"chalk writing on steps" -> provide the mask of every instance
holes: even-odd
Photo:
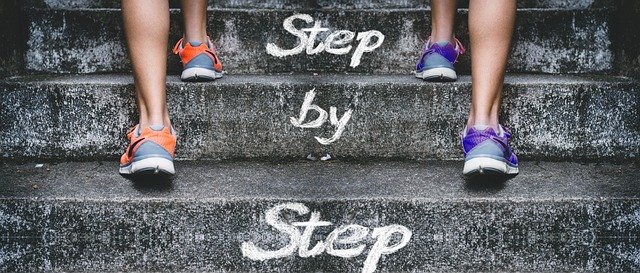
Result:
[[[267,53],[273,56],[282,57],[300,54],[305,50],[307,55],[311,55],[318,54],[324,51],[325,52],[336,55],[344,55],[349,53],[354,48],[351,44],[354,39],[359,42],[356,47],[351,58],[350,66],[355,68],[359,65],[363,54],[370,52],[381,46],[384,41],[385,37],[380,31],[372,30],[357,33],[347,30],[340,30],[330,33],[325,39],[316,45],[316,39],[321,32],[329,31],[329,28],[323,28],[320,21],[315,21],[311,15],[305,14],[295,14],[285,19],[283,23],[283,28],[289,33],[297,37],[299,41],[297,45],[290,49],[283,49],[272,43],[268,43],[266,47]],[[314,23],[313,27],[300,29],[296,28],[293,23],[296,20],[301,20],[309,24]]]
[[[329,119],[331,125],[336,126],[336,132],[329,138],[314,137],[321,145],[328,145],[334,142],[340,138],[345,129],[346,125],[351,118],[354,109],[348,109],[339,120],[337,116],[337,108],[332,106],[329,109],[329,113],[317,105],[312,104],[316,94],[315,88],[306,93],[298,118],[290,117],[290,121],[293,126],[300,128],[319,128]],[[310,110],[316,111],[319,115],[316,119],[305,123],[305,121]]]
[[[374,228],[370,234],[370,228],[355,224],[337,226],[324,240],[320,240],[311,248],[311,241],[316,227],[330,226],[334,223],[320,220],[321,216],[317,211],[310,212],[309,208],[301,203],[284,203],[267,210],[265,214],[265,222],[269,225],[288,237],[288,244],[280,249],[272,250],[263,249],[251,242],[242,242],[241,249],[243,256],[252,260],[261,261],[282,258],[293,255],[297,252],[297,255],[303,258],[316,256],[325,252],[329,255],[345,258],[351,258],[361,255],[367,247],[364,243],[368,236],[375,240],[368,253],[363,265],[362,272],[367,273],[374,272],[382,255],[388,255],[396,252],[406,246],[410,241],[412,233],[407,227],[397,224]],[[286,223],[281,216],[282,211],[292,211],[301,216],[310,213],[309,221]],[[350,247],[343,248],[346,244]]]

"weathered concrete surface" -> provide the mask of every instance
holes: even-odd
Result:
[[[208,8],[244,8],[267,9],[300,9],[313,7],[315,6],[314,1],[301,0],[295,1],[297,0],[208,0]],[[121,0],[24,0],[29,3],[31,7],[53,9],[75,9],[98,8],[121,8]],[[179,8],[180,6],[180,0],[169,0],[170,7]]]
[[[344,272],[359,272],[374,240],[368,236],[364,253],[350,260],[324,254],[309,259],[295,255],[275,260],[252,261],[242,256],[239,246],[244,242],[252,242],[272,251],[288,244],[288,237],[265,224],[264,212],[275,205],[290,202],[299,202],[320,213],[322,221],[330,221],[334,225],[316,228],[311,244],[324,239],[331,230],[340,225],[357,224],[370,228],[396,224],[406,226],[413,234],[407,246],[395,253],[384,256],[378,264],[378,272],[435,271],[513,271],[631,272],[639,270],[640,194],[638,165],[523,162],[521,175],[509,181],[463,181],[459,174],[461,162],[401,163],[397,162],[355,163],[324,162],[236,163],[184,162],[178,164],[178,174],[173,181],[128,181],[115,174],[117,162],[64,163],[35,168],[33,164],[4,164],[0,172],[0,252],[0,271],[161,271]],[[282,213],[287,223],[308,220],[309,214],[297,216],[290,210]]]
[[[307,8],[314,7],[315,0],[262,0],[258,1],[254,0],[214,0],[209,2],[209,8],[234,8],[265,9],[303,9]]]
[[[428,34],[430,23],[430,11],[425,9],[366,10],[313,10],[307,11],[332,31],[345,29],[358,32],[373,30],[380,30],[387,37],[381,47],[370,53],[365,53],[359,66],[355,68],[349,67],[352,54],[334,55],[325,52],[311,56],[304,54],[279,58],[266,53],[266,45],[271,42],[283,48],[292,48],[298,43],[298,39],[285,31],[282,25],[283,20],[296,12],[281,10],[239,10],[217,9],[209,12],[208,24],[226,71],[231,74],[285,72],[342,72],[383,74],[396,73],[410,73],[420,55],[422,45]],[[512,51],[507,69],[512,72],[575,73],[603,73],[613,69],[609,25],[610,9],[567,10],[529,9],[519,10]],[[29,41],[26,56],[26,67],[29,71],[41,73],[85,73],[130,71],[130,66],[124,41],[119,9],[59,10],[36,9],[30,11]],[[457,32],[464,43],[468,45],[467,11],[460,9]],[[181,35],[180,14],[174,10],[172,18],[170,41],[176,41]],[[471,52],[462,56],[458,65],[460,73],[469,73]],[[176,74],[182,68],[177,57],[168,55],[170,73]],[[325,31],[318,39],[322,40],[329,34]]]
[[[428,0],[372,0],[317,0],[318,6],[325,8],[424,8],[429,7],[430,1]],[[611,7],[612,3],[611,0],[577,0],[573,1],[563,0],[518,0],[517,4],[519,8],[552,8],[575,9],[581,9],[607,7]],[[469,3],[469,0],[458,0],[458,7],[468,7]]]
[[[612,30],[614,37],[614,47],[617,51],[615,56],[617,69],[621,74],[631,76],[640,79],[640,48],[636,45],[640,44],[640,1],[620,1],[617,5],[615,24]]]
[[[212,0],[208,1],[210,8],[266,8],[279,9],[324,8],[424,8],[429,6],[430,0],[398,0],[394,1],[388,0],[308,0],[304,1],[282,0]],[[520,8],[555,8],[578,9],[605,7],[611,7],[611,0],[521,0],[516,2]],[[30,6],[57,9],[92,8],[116,8],[120,7],[120,0],[25,0]],[[459,0],[458,6],[462,7],[468,7],[468,1]],[[179,1],[175,0],[170,0],[171,7],[179,7]]]
[[[20,0],[4,0],[0,2],[0,31],[0,78],[11,75],[16,75],[24,71],[24,55],[26,48],[26,44],[27,26],[22,4]]]
[[[169,107],[180,138],[176,155],[183,159],[211,158],[216,159],[241,158],[302,158],[310,154],[321,155],[325,148],[315,140],[314,136],[330,138],[337,129],[328,122],[316,129],[300,129],[292,125],[290,117],[297,118],[306,92],[315,88],[317,94],[314,103],[329,112],[330,105],[336,107],[339,118],[349,109],[355,110],[341,138],[325,149],[334,157],[430,159],[460,158],[459,134],[466,120],[470,97],[470,78],[466,76],[456,83],[445,84],[427,83],[409,76],[351,76],[322,75],[318,76],[230,76],[209,84],[182,83],[175,77],[170,77],[168,88]],[[608,158],[637,158],[640,147],[640,125],[637,82],[624,78],[600,76],[549,76],[511,75],[506,78],[502,122],[514,132],[513,147],[521,158],[533,158],[582,160]],[[35,76],[14,78],[0,82],[0,121],[0,154],[5,158],[116,158],[126,146],[124,133],[136,120],[132,80],[130,76],[107,75],[86,76]],[[312,111],[306,121],[311,121],[317,114]]]
[[[571,199],[580,200],[603,199],[632,199],[640,197],[640,181],[639,162],[615,163],[604,161],[593,163],[522,161],[520,168],[522,173],[509,180],[489,179],[485,181],[465,180],[462,174],[463,161],[391,161],[387,160],[367,161],[341,160],[315,161],[301,159],[296,160],[228,161],[223,162],[205,161],[176,161],[177,173],[170,183],[150,180],[132,181],[117,174],[118,161],[64,162],[30,161],[4,160],[0,162],[0,199],[43,200],[113,200],[134,202],[145,202],[164,199],[171,200],[245,199],[338,200],[381,199],[396,200],[426,200],[442,202],[449,200],[486,201],[501,201],[510,200],[514,202],[528,200],[548,201]],[[44,166],[37,167],[38,162]]]

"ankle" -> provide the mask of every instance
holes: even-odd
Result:
[[[206,43],[207,41],[207,37],[206,33],[194,34],[184,33],[183,47],[185,43],[199,44]]]
[[[445,35],[441,35],[437,33],[433,32],[435,33],[432,33],[430,37],[429,36],[430,43],[435,44],[433,43],[447,42],[453,44],[455,44],[455,39],[453,35],[448,35],[450,34]]]
[[[156,127],[161,126],[171,127],[171,123],[169,119],[167,118],[159,117],[161,118],[156,117],[152,117],[142,118],[139,121],[139,126],[142,128],[150,127],[152,126]]]
[[[500,125],[497,119],[483,118],[473,117],[475,118],[470,118],[467,122],[467,127],[474,127],[478,129],[489,128],[491,128],[495,130],[499,130]]]

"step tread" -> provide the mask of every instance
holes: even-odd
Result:
[[[180,161],[176,163],[177,175],[169,182],[147,180],[134,182],[118,175],[116,161],[100,162],[73,162],[47,163],[38,168],[35,163],[23,163],[5,162],[0,174],[0,199],[26,199],[34,201],[57,200],[132,202],[145,201],[162,201],[209,202],[241,200],[368,200],[397,200],[475,202],[529,202],[551,202],[573,200],[640,200],[640,187],[636,186],[640,178],[640,166],[636,163],[521,162],[521,174],[508,181],[493,178],[484,180],[465,180],[461,174],[462,161],[401,162],[395,161],[362,162],[316,161],[261,162],[257,161],[225,162],[201,161]]]
[[[471,75],[460,75],[458,81],[450,83],[436,83],[423,81],[415,78],[411,75],[387,74],[388,75],[326,74],[311,75],[307,74],[275,74],[267,75],[261,74],[259,75],[228,75],[211,83],[204,83],[214,85],[245,84],[266,84],[271,85],[301,83],[311,83],[315,82],[326,84],[362,83],[375,84],[382,83],[406,85],[467,85],[471,83]],[[133,84],[133,76],[129,74],[65,74],[61,75],[30,75],[16,76],[0,80],[0,84],[10,84],[49,85],[53,84],[112,85]],[[531,85],[552,84],[578,84],[583,85],[607,83],[616,84],[621,83],[626,84],[638,82],[631,78],[620,76],[596,75],[546,74],[507,74],[505,78],[505,84]],[[168,84],[202,85],[203,83],[190,83],[182,82],[177,75],[168,75],[167,80]]]
[[[294,11],[299,12],[333,12],[337,11],[352,12],[400,12],[423,11],[430,11],[431,7],[403,7],[381,8],[368,8],[360,10],[356,9],[328,8],[299,8],[293,10],[288,8],[268,8],[260,7],[256,8],[242,7],[208,7],[207,11],[211,12],[220,11],[258,12],[290,12]],[[55,9],[44,7],[29,7],[25,9],[28,10],[42,12],[54,12],[101,11],[121,11],[121,8],[117,7],[97,7],[55,8]],[[530,11],[538,11],[545,12],[550,11],[573,12],[596,11],[611,10],[612,7],[600,6],[586,9],[582,8],[541,7],[518,7],[516,11],[521,11],[525,12]],[[468,13],[469,8],[464,7],[455,9],[460,13]],[[181,8],[169,8],[170,12],[175,13],[181,13]]]

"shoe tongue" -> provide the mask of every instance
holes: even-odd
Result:
[[[486,125],[475,125],[472,127],[476,130],[483,131],[489,128],[491,128],[490,126]]]
[[[164,129],[164,125],[152,125],[148,127],[150,128],[154,131],[162,131]]]
[[[202,43],[203,42],[191,41],[188,43],[193,47],[197,47],[201,45]]]
[[[446,47],[449,43],[450,42],[442,41],[444,42],[440,42],[434,43],[437,45],[441,47]]]

